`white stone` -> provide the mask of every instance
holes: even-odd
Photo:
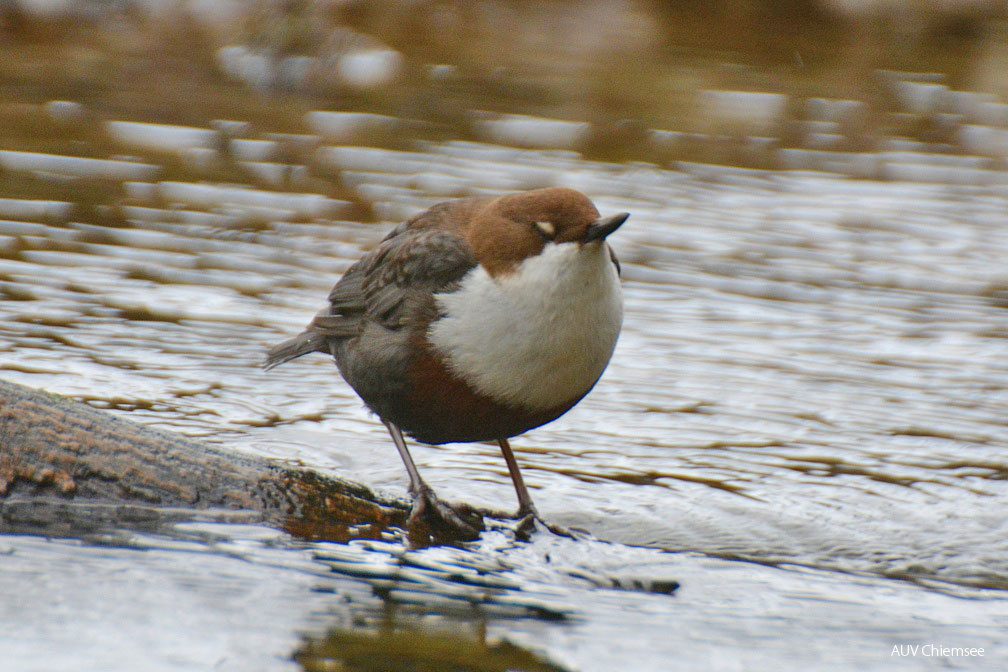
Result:
[[[240,161],[269,161],[279,155],[279,145],[277,142],[268,140],[246,139],[233,138],[229,144],[230,151],[233,157]]]
[[[701,100],[706,112],[716,119],[729,124],[739,124],[764,128],[784,122],[789,97],[778,93],[718,90],[708,90],[701,93]]]
[[[345,84],[362,89],[374,88],[390,84],[401,72],[403,65],[403,57],[399,52],[388,49],[369,49],[347,53],[341,56],[337,62],[337,72],[340,78]]]
[[[85,109],[80,103],[62,100],[54,100],[46,104],[46,110],[53,121],[64,124],[75,124],[83,122],[86,116]]]
[[[184,182],[162,182],[158,185],[161,198],[169,202],[178,202],[203,208],[228,207],[276,214],[279,219],[290,218],[286,215],[305,216],[314,218],[332,216],[343,210],[348,206],[346,202],[311,193],[270,192],[231,185],[200,184]]]
[[[476,132],[483,139],[493,143],[533,148],[570,149],[576,148],[586,140],[590,131],[590,124],[586,122],[570,121],[523,115],[502,115],[497,117],[477,118],[473,123]]]
[[[939,106],[948,90],[947,86],[940,84],[905,81],[896,81],[894,85],[894,90],[899,100],[907,111],[919,115],[925,115],[937,112]]]
[[[65,222],[69,219],[73,211],[73,203],[58,201],[0,198],[0,217],[7,218]]]
[[[0,166],[9,170],[18,171],[41,172],[74,177],[103,178],[118,180],[141,180],[154,178],[160,171],[160,167],[154,165],[135,162],[90,158],[8,150],[0,150]]]
[[[357,112],[331,111],[312,111],[306,114],[305,120],[309,128],[314,132],[330,141],[345,142],[369,133],[392,131],[399,125],[400,120],[395,117],[377,114]]]
[[[998,128],[988,126],[967,124],[960,127],[958,133],[958,141],[965,151],[986,156],[1003,157],[1008,157],[1008,129]]]
[[[107,133],[117,142],[138,149],[177,153],[194,148],[211,148],[216,146],[220,138],[220,133],[216,130],[185,126],[154,123],[123,121],[109,121],[105,123]]]

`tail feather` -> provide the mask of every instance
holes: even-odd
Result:
[[[318,332],[306,331],[269,349],[263,368],[268,370],[301,356],[316,351],[328,352],[326,345],[326,337]]]

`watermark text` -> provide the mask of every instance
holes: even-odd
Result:
[[[983,657],[985,653],[982,647],[952,647],[930,644],[894,645],[891,652],[891,657],[972,657]]]

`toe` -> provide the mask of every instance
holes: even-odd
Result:
[[[437,536],[456,538],[466,540],[475,539],[484,528],[482,516],[476,511],[464,506],[454,507],[442,501],[428,488],[423,488],[416,494],[410,518],[410,525],[423,520]]]

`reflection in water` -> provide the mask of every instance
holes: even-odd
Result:
[[[563,672],[563,668],[556,666],[527,651],[508,642],[487,643],[481,635],[469,636],[455,632],[442,633],[417,625],[395,629],[381,629],[373,634],[360,629],[333,632],[318,640],[309,642],[296,654],[296,658],[307,672],[325,672],[335,669],[351,672],[390,672],[400,670],[457,670],[461,672]]]
[[[715,2],[701,14],[654,14],[626,3],[596,2],[580,14],[550,3],[405,4],[345,3],[319,19],[320,3],[296,3],[290,16],[267,3],[260,17],[189,2],[194,17],[144,16],[157,2],[103,23],[123,3],[95,6],[96,18],[70,26],[0,8],[0,375],[231,448],[298,462],[401,493],[401,472],[384,436],[322,357],[265,375],[257,369],[267,345],[300,328],[339,275],[395,223],[446,198],[563,185],[583,190],[606,212],[630,211],[634,218],[612,239],[623,262],[627,320],[613,363],[595,391],[570,415],[515,442],[519,461],[545,517],[633,546],[536,538],[527,547],[492,539],[468,549],[429,549],[404,557],[395,541],[302,546],[229,527],[197,543],[116,537],[105,547],[0,536],[0,582],[6,581],[15,661],[33,660],[39,649],[74,650],[60,632],[39,633],[39,623],[64,623],[93,660],[107,660],[101,634],[152,622],[172,646],[134,637],[136,657],[192,654],[189,665],[206,667],[206,632],[224,632],[287,665],[303,631],[370,642],[389,603],[412,619],[485,616],[491,648],[504,634],[566,669],[666,669],[673,658],[695,668],[766,667],[754,652],[768,648],[795,668],[884,666],[893,644],[942,638],[948,646],[988,644],[989,658],[965,665],[976,670],[1002,656],[1008,567],[1005,326],[1008,243],[1008,105],[1003,27],[980,16],[924,15],[893,39],[886,19],[823,21],[823,7],[774,22],[773,3],[748,3],[738,16]],[[506,471],[493,445],[418,448],[416,457],[445,496],[486,506],[510,496]],[[24,585],[49,585],[59,601],[20,603]],[[571,35],[623,35],[623,40],[561,39]],[[425,574],[415,562],[453,564]],[[472,20],[473,34],[450,28]]]

